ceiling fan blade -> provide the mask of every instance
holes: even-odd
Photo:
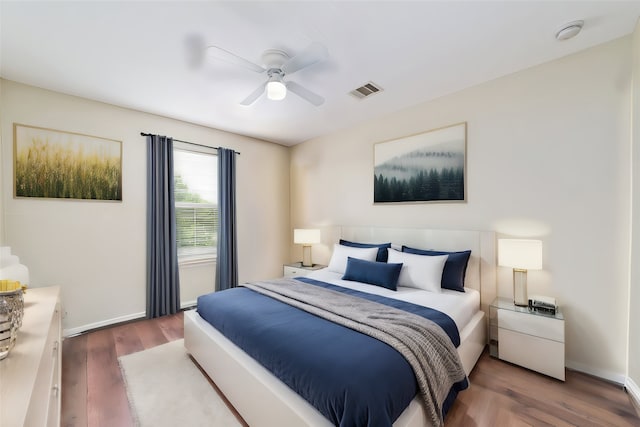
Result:
[[[322,61],[328,57],[328,51],[325,46],[317,42],[314,42],[307,47],[304,51],[286,61],[282,66],[282,70],[289,75],[301,69]]]
[[[285,83],[288,90],[294,93],[312,104],[316,106],[321,106],[324,102],[324,98],[307,89],[295,82],[291,81]]]
[[[214,45],[204,48],[209,52],[216,58],[229,63],[243,67],[258,73],[266,72],[266,69],[225,49]]]
[[[187,65],[191,68],[198,68],[203,65],[205,54],[205,44],[204,40],[202,36],[198,34],[191,34],[186,36],[185,41],[186,55]]]
[[[260,86],[239,104],[247,106],[255,102],[260,96],[264,93],[267,82],[263,83]]]

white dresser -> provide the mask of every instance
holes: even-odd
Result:
[[[60,426],[61,353],[61,322],[60,287],[52,287],[28,289],[24,296],[25,304],[23,323],[19,330],[16,343],[6,359],[0,361],[0,427],[21,427]]]
[[[539,313],[526,307],[515,306],[510,299],[498,298],[490,305],[490,352],[492,356],[530,369],[561,380],[565,381],[565,327],[563,314],[558,311],[555,315]]]

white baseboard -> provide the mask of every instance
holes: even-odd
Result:
[[[63,330],[63,337],[69,337],[78,335],[87,331],[104,327],[120,323],[143,318],[146,316],[146,312],[141,312],[105,320],[73,328]]]
[[[88,331],[129,321],[141,319],[146,317],[146,311],[132,314],[97,322],[63,330],[63,337],[70,337],[81,334]],[[192,300],[181,303],[181,309],[186,309],[194,307],[197,303],[197,300]]]
[[[189,301],[183,302],[181,304],[181,309],[184,309],[193,307],[197,305],[197,300],[193,300]]]
[[[588,374],[617,384],[624,385],[627,379],[626,375],[614,372],[597,369],[587,365],[572,361],[566,360],[566,367],[573,370]]]
[[[636,406],[640,409],[640,388],[631,378],[627,377],[626,379],[625,386],[629,394],[635,402]]]

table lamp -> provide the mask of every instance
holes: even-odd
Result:
[[[498,239],[498,265],[513,268],[513,282],[514,304],[518,306],[528,306],[527,285],[527,270],[542,270],[542,241],[538,240],[514,239]]]
[[[309,267],[313,266],[311,248],[312,244],[320,243],[321,239],[320,230],[318,229],[294,229],[294,244],[303,244],[303,254],[302,267]]]

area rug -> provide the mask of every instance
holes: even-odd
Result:
[[[122,370],[131,409],[136,425],[142,427],[187,426],[233,427],[241,425],[203,374],[194,364],[187,354],[182,340],[178,340],[143,351],[120,357],[119,362]]]

